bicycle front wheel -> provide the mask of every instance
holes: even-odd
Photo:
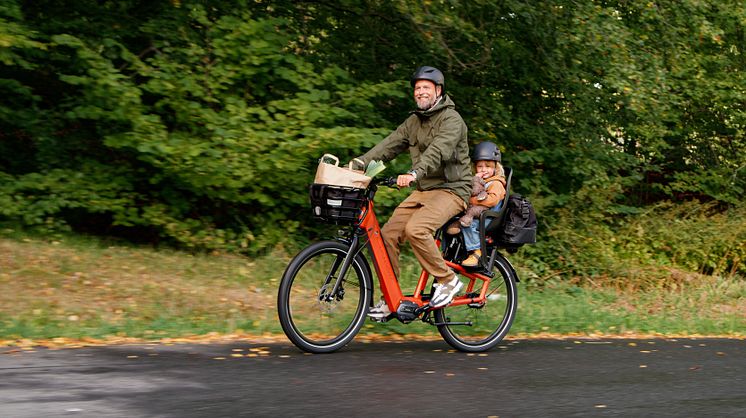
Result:
[[[496,275],[491,281],[486,295],[487,301],[480,305],[463,305],[447,307],[435,311],[435,318],[440,334],[447,343],[458,350],[466,352],[481,352],[491,349],[501,341],[508,332],[514,319],[517,308],[517,278],[506,260],[499,255],[495,262]]]
[[[366,313],[372,297],[371,273],[367,262],[362,255],[357,255],[352,262],[337,290],[333,290],[344,260],[350,249],[349,245],[336,241],[323,241],[311,245],[302,251],[291,261],[283,275],[278,294],[278,314],[283,329],[288,338],[298,347],[305,351],[315,353],[324,353],[336,351],[351,341],[363,325]]]

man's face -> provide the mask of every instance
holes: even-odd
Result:
[[[414,87],[414,96],[417,106],[421,110],[426,110],[432,107],[434,104],[441,91],[441,87],[437,86],[432,82],[427,80],[417,80]]]

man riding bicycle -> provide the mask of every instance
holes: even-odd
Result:
[[[416,188],[396,209],[381,231],[394,272],[399,277],[399,256],[401,243],[408,240],[421,266],[435,279],[434,292],[429,304],[433,307],[442,307],[448,305],[463,286],[452,270],[448,268],[434,239],[434,232],[466,208],[471,189],[471,172],[466,125],[457,111],[454,103],[444,90],[444,75],[435,67],[423,66],[415,71],[410,80],[417,109],[393,132],[373,148],[359,158],[366,164],[373,160],[389,161],[408,149],[413,164],[410,171],[397,177],[397,186],[406,187],[416,181]],[[369,316],[374,319],[385,319],[395,307],[389,307],[383,300],[370,310]]]

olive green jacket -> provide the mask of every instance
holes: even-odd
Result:
[[[426,111],[416,110],[392,133],[360,158],[366,164],[372,160],[380,160],[389,161],[408,149],[412,159],[412,168],[417,174],[417,190],[448,189],[467,202],[470,195],[472,176],[467,137],[467,127],[449,96],[445,95],[434,107]]]

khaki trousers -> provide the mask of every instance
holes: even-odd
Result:
[[[454,193],[446,190],[431,190],[427,191],[415,191],[397,207],[391,217],[382,228],[382,235],[394,272],[398,278],[400,273],[399,266],[400,245],[405,241],[409,242],[417,259],[424,269],[437,280],[450,279],[452,272],[447,266],[434,239],[434,232],[454,216],[466,209],[466,203]]]

